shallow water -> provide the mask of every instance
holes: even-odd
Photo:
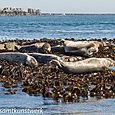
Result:
[[[59,101],[54,100],[50,98],[44,98],[41,96],[29,96],[28,94],[21,92],[18,88],[18,90],[17,94],[13,95],[4,95],[3,92],[4,88],[1,88],[0,91],[0,110],[5,109],[5,110],[10,109],[14,109],[18,111],[22,110],[23,109],[30,109],[31,111],[34,110],[41,110],[31,114],[38,114],[47,115],[45,114],[52,115],[76,115],[74,114],[81,115],[114,115],[115,111],[115,99],[102,99],[90,98],[87,100],[83,100],[79,102],[73,103],[68,102],[64,103],[58,100]],[[13,114],[29,114],[30,111],[22,113],[23,112],[18,113],[14,112]],[[2,113],[4,114],[8,114],[7,111],[6,113]],[[11,114],[13,113],[8,113]]]
[[[77,15],[75,16],[29,16],[31,17],[27,16],[17,17],[19,16],[0,17],[0,39],[25,39],[44,38],[68,38],[72,37],[77,39],[80,38],[115,38],[115,15]]]

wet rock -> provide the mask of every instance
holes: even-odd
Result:
[[[16,94],[16,90],[7,90],[4,94],[8,95],[11,94]]]
[[[4,46],[7,51],[15,51],[16,50],[15,47],[17,44],[16,42],[7,42],[9,43],[5,43]]]

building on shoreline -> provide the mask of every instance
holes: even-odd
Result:
[[[29,10],[25,11],[21,8],[14,8],[10,7],[6,7],[2,9],[0,9],[0,16],[28,16],[37,15],[41,15],[41,13],[40,9],[33,9],[29,8],[27,9]]]
[[[27,11],[26,11],[21,8],[14,8],[10,7],[6,7],[1,9],[0,7],[0,16],[69,16],[82,15],[86,15],[84,14],[70,13],[41,13],[41,10],[40,9],[36,9],[28,8]]]

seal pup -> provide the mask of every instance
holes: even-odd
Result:
[[[27,53],[36,59],[39,63],[44,63],[45,64],[49,62],[54,59],[56,60],[60,60],[62,58],[58,56],[53,54],[49,54],[35,53]]]
[[[36,43],[34,44],[27,45],[19,46],[17,45],[16,47],[17,51],[22,52],[26,52],[30,53],[35,52],[40,53],[38,52],[43,53],[49,53],[51,51],[51,47],[49,43]]]
[[[51,63],[53,63],[57,65],[61,68],[67,73],[78,73],[76,74],[82,73],[86,73],[97,72],[105,70],[103,69],[106,68],[110,69],[110,66],[115,65],[115,61],[109,58],[89,58],[81,61],[73,62],[65,62],[61,60],[52,60]]]
[[[21,64],[26,64],[30,66],[37,66],[38,64],[38,63],[35,58],[25,53],[13,52],[6,52],[4,53],[0,53],[0,60],[5,60],[11,62],[15,62]]]

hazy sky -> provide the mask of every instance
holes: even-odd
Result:
[[[37,8],[41,9],[42,12],[59,12],[66,13],[64,12],[73,13],[115,13],[115,0],[0,0],[0,6],[1,8],[6,7],[10,7],[8,6],[15,7],[20,7],[25,9],[30,8]]]

